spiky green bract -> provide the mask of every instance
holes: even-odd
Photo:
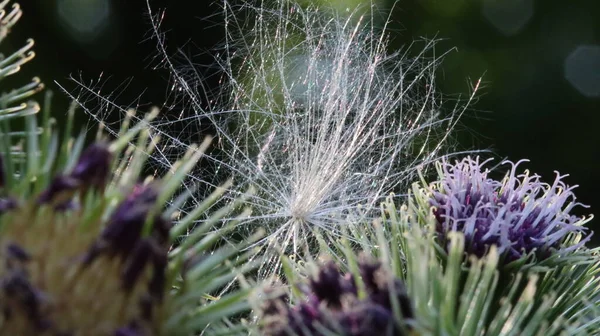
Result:
[[[0,97],[0,120],[4,120],[28,115],[37,113],[39,107],[34,103],[27,104],[23,103],[15,105],[43,89],[43,85],[37,77],[28,84],[22,87],[3,93]],[[32,49],[35,42],[30,38],[23,47],[9,55],[0,54],[0,81],[19,72],[22,65],[30,61],[36,56]],[[0,1],[0,44],[4,41],[13,27],[18,21],[23,14],[17,2],[8,8],[9,0]]]
[[[18,88],[9,90],[3,89],[0,95],[0,121],[3,121],[0,136],[4,138],[1,142],[5,147],[1,148],[2,151],[11,155],[15,160],[22,159],[25,154],[19,141],[28,135],[21,131],[15,131],[11,130],[11,124],[7,122],[16,118],[26,117],[25,122],[31,125],[30,129],[37,133],[41,131],[35,127],[36,120],[35,116],[40,110],[39,104],[34,101],[24,101],[43,89],[43,85],[36,76],[30,83]],[[30,38],[23,47],[8,56],[0,52],[0,81],[18,73],[22,65],[30,61],[36,56],[32,49],[35,42]],[[19,5],[15,3],[9,6],[10,0],[5,0],[0,2],[0,43],[3,42],[23,14]],[[33,156],[34,152],[29,154]]]
[[[384,206],[386,216],[384,220],[387,232],[379,232],[381,247],[373,252],[388,258],[394,272],[405,279],[408,293],[415,305],[416,328],[424,335],[596,335],[600,330],[600,319],[597,314],[599,305],[600,283],[597,277],[600,270],[599,249],[576,251],[564,256],[560,263],[547,263],[523,269],[510,270],[500,267],[500,255],[495,245],[491,246],[487,254],[480,258],[467,254],[464,235],[460,232],[449,233],[447,253],[441,257],[435,234],[436,219],[429,205],[412,202],[398,210],[390,199]]]

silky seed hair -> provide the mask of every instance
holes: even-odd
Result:
[[[147,3],[152,19],[152,33],[158,47],[159,67],[169,71],[173,96],[185,106],[178,118],[166,118],[154,122],[151,127],[166,143],[151,155],[157,169],[170,170],[172,156],[186,149],[197,135],[193,130],[209,123],[216,135],[214,155],[206,158],[212,170],[192,172],[187,178],[186,188],[218,185],[221,178],[233,176],[235,182],[221,200],[226,203],[238,197],[251,186],[256,190],[247,201],[254,211],[231,236],[231,240],[241,239],[261,226],[266,232],[265,238],[256,244],[267,259],[260,270],[261,277],[279,272],[281,253],[303,259],[306,252],[313,253],[319,236],[325,241],[340,238],[353,223],[378,217],[380,202],[393,191],[402,196],[414,180],[418,169],[425,171],[431,163],[453,152],[452,133],[473,95],[445,110],[442,97],[435,89],[436,70],[443,55],[436,54],[434,40],[418,41],[399,50],[390,52],[387,20],[377,23],[375,7],[342,13],[326,8],[304,6],[288,0],[266,2],[222,2],[225,39],[214,60],[223,77],[217,93],[211,92],[208,100],[201,73],[190,59],[168,53],[166,34],[160,29],[164,12],[157,12]],[[80,101],[97,95],[106,106],[117,107],[110,98],[98,95],[92,86],[79,82],[82,88]],[[94,118],[102,120],[103,114],[88,110]],[[193,202],[180,210],[184,213],[195,206]]]

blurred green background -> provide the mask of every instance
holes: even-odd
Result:
[[[530,159],[529,169],[540,174],[547,180],[553,179],[555,170],[569,175],[566,183],[581,185],[576,192],[580,202],[590,205],[591,209],[579,209],[578,214],[600,213],[600,197],[596,188],[600,186],[600,51],[600,1],[518,0],[403,0],[396,2],[381,0],[374,4],[381,10],[383,19],[391,10],[392,47],[398,48],[422,37],[442,39],[435,48],[439,55],[451,49],[438,73],[439,90],[450,98],[465,97],[479,78],[482,85],[458,132],[462,149],[482,148],[491,150],[500,159]],[[121,105],[146,108],[152,105],[163,106],[169,95],[168,72],[151,70],[160,60],[155,59],[155,41],[149,39],[151,30],[145,0],[22,0],[24,16],[3,47],[12,50],[20,46],[29,37],[35,38],[37,58],[31,65],[24,67],[22,82],[37,74],[56,94],[53,113],[60,119],[69,103],[67,96],[60,93],[55,81],[74,94],[81,92],[70,76],[89,84]],[[210,49],[223,40],[219,1],[150,1],[154,10],[167,8],[162,23],[172,53],[179,47],[193,61],[204,76],[204,83],[208,88],[218,86],[218,70],[211,65]],[[320,0],[341,11],[364,0]],[[81,97],[93,112],[103,111],[108,106],[88,95]],[[182,102],[170,99],[165,109],[180,110]],[[83,112],[79,119],[84,127],[89,127]],[[600,219],[591,224],[600,228]],[[600,243],[600,234],[594,242]]]

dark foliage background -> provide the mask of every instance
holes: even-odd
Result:
[[[550,0],[402,0],[395,4],[392,14],[393,46],[399,47],[421,37],[444,39],[436,47],[441,52],[456,47],[446,58],[439,73],[439,88],[446,94],[467,94],[476,81],[481,77],[483,86],[463,123],[460,139],[464,148],[491,148],[497,157],[515,160],[527,158],[532,161],[526,166],[551,181],[554,171],[570,174],[567,183],[581,185],[576,193],[582,203],[591,205],[591,210],[579,209],[581,214],[592,212],[600,213],[600,197],[597,189],[600,184],[600,137],[598,133],[600,106],[600,1],[592,0],[568,1]],[[102,78],[96,86],[104,94],[112,93],[120,105],[139,106],[143,109],[153,105],[162,106],[168,91],[168,73],[150,69],[157,62],[152,58],[156,54],[154,41],[148,39],[150,27],[145,1],[75,0],[21,0],[24,16],[3,47],[9,49],[17,48],[29,37],[35,38],[37,57],[33,64],[23,68],[22,80],[37,75],[55,92],[54,115],[61,119],[70,101],[57,87],[55,80],[75,94],[78,89],[69,76],[88,82]],[[180,1],[152,0],[153,9],[167,8],[163,23],[173,53],[178,46],[199,66],[211,64],[210,49],[223,39],[218,1]],[[216,88],[218,80],[209,67],[201,67],[206,76],[205,85]],[[79,118],[82,127],[87,127],[87,119],[83,113]],[[381,3],[381,7],[391,7],[391,3]],[[600,220],[591,225],[600,228]],[[599,234],[594,242],[600,242]]]

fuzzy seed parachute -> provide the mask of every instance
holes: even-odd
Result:
[[[169,169],[173,153],[184,150],[196,135],[186,132],[194,123],[210,124],[215,129],[218,148],[217,153],[205,159],[221,174],[235,177],[235,184],[223,197],[224,202],[240,197],[240,191],[252,186],[257,191],[248,199],[254,211],[229,238],[245,235],[259,227],[265,229],[266,235],[258,245],[271,260],[260,267],[261,278],[280,271],[279,255],[284,254],[303,258],[307,251],[313,254],[318,234],[328,241],[342,236],[354,217],[376,218],[379,214],[378,205],[391,191],[407,189],[416,174],[417,166],[426,167],[449,151],[450,132],[465,109],[461,104],[442,114],[441,97],[435,90],[435,70],[440,60],[434,51],[433,42],[424,41],[422,51],[415,53],[416,45],[390,54],[385,24],[380,28],[359,11],[349,17],[321,8],[301,5],[293,1],[281,0],[272,2],[222,2],[226,36],[225,46],[216,61],[223,73],[221,95],[207,107],[200,103],[205,93],[197,90],[202,87],[201,78],[194,70],[193,61],[180,67],[167,52],[165,35],[160,28],[162,13],[153,14],[153,26],[163,67],[172,75],[174,92],[188,104],[178,119],[158,120],[152,124],[154,132],[166,139],[166,145],[154,152],[153,158],[160,168]],[[193,172],[184,183],[212,186],[220,183]],[[94,89],[83,87],[82,97],[95,93]],[[102,114],[92,114],[96,119],[103,120]]]

